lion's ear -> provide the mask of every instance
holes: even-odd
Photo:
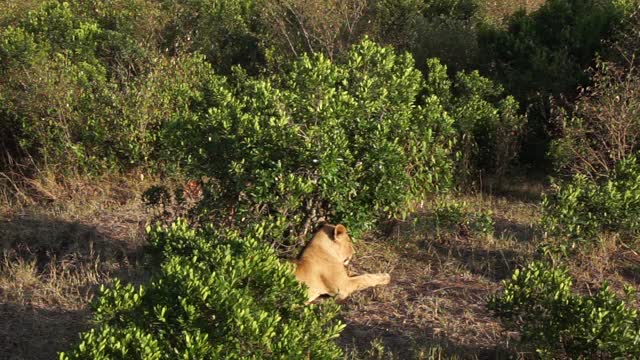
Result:
[[[347,231],[346,227],[344,225],[340,224],[339,224],[335,226],[334,231],[334,239],[338,239],[341,236],[346,235]]]

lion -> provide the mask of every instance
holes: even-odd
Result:
[[[351,239],[347,233],[346,227],[341,224],[337,225],[323,224],[303,250],[298,258],[292,262],[296,265],[295,276],[298,281],[308,286],[308,304],[323,295],[335,296],[338,300],[343,300],[353,292],[370,287],[389,284],[390,280],[390,275],[386,273],[368,274],[350,277],[346,268],[354,253]]]

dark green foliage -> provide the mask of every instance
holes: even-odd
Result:
[[[603,49],[603,41],[611,37],[615,28],[621,21],[625,12],[624,1],[596,0],[550,0],[530,15],[521,10],[510,17],[506,30],[498,27],[486,26],[479,33],[479,42],[489,70],[519,102],[525,105],[530,112],[531,131],[527,143],[527,151],[523,154],[526,161],[539,163],[543,161],[548,145],[550,129],[548,127],[550,104],[549,97],[563,94],[572,98],[576,93],[576,88],[580,85],[587,85],[589,79],[585,71],[593,62],[594,56]]]
[[[618,233],[624,238],[634,239],[640,231],[640,166],[634,156],[621,161],[608,178],[594,180],[587,178],[583,175],[576,175],[573,179],[553,185],[555,191],[544,196],[542,204],[543,210],[542,224],[548,236],[556,238],[563,250],[574,247],[579,244],[585,245],[594,242],[602,232],[613,232]]]
[[[211,80],[202,105],[208,109],[190,117],[176,117],[166,135],[175,150],[175,158],[180,160],[193,178],[209,178],[207,196],[202,204],[210,217],[251,224],[260,235],[266,232],[273,241],[285,242],[305,232],[322,217],[329,221],[345,223],[354,234],[373,225],[378,219],[402,215],[411,203],[437,191],[446,189],[451,179],[451,149],[454,139],[452,122],[436,96],[428,96],[417,105],[418,96],[424,89],[424,84],[409,55],[396,55],[390,48],[382,48],[369,41],[365,41],[350,52],[344,62],[334,64],[323,56],[303,57],[293,64],[291,71],[283,76],[249,79],[235,88],[220,79]]]
[[[264,61],[264,46],[261,42],[260,35],[260,15],[257,11],[255,0],[228,0],[224,1],[210,0],[184,0],[176,1],[162,0],[162,14],[171,14],[163,33],[163,47],[170,49],[174,53],[179,53],[184,51],[197,52],[205,55],[207,59],[219,73],[228,73],[233,65],[239,65],[254,71],[258,70]]]
[[[574,91],[578,84],[582,84],[588,79],[583,72],[592,62],[594,56],[602,47],[602,41],[612,34],[615,25],[622,19],[623,11],[611,1],[601,0],[549,0],[535,12],[528,15],[521,11],[513,15],[509,21],[507,30],[493,29],[483,29],[481,43],[485,45],[497,67],[496,72],[513,94],[519,99],[526,99],[539,93],[543,96],[550,94],[555,95],[568,91]]]
[[[125,285],[116,280],[111,288],[102,287],[98,298],[94,303],[94,318],[99,326],[83,334],[81,343],[71,352],[61,355],[60,359],[173,359],[178,358],[201,359],[317,359],[338,359],[342,357],[340,350],[332,340],[337,337],[344,326],[333,320],[338,310],[334,304],[305,305],[306,292],[303,286],[294,279],[291,265],[279,261],[273,250],[251,238],[241,238],[236,233],[215,231],[212,227],[195,231],[189,229],[185,222],[179,220],[166,230],[155,228],[149,231],[149,239],[154,251],[160,255],[161,262],[160,271],[150,283],[141,286]]]
[[[446,67],[440,63],[438,59],[428,59],[427,64],[427,71],[426,75],[428,91],[439,97],[447,110],[455,120],[454,125],[458,132],[459,174],[463,179],[479,170],[503,176],[518,153],[521,135],[527,119],[518,113],[519,106],[513,97],[504,95],[504,90],[502,86],[480,75],[477,71],[469,72],[458,72],[453,80],[448,77]]]
[[[451,69],[453,73],[460,70],[469,70],[478,67],[477,23],[481,22],[479,1],[473,0],[383,0],[374,2],[374,15],[375,27],[371,34],[379,42],[392,45],[398,49],[410,51],[416,60],[419,69],[423,71],[427,58],[438,58]]]
[[[633,293],[629,287],[627,301],[620,299],[604,284],[598,292],[593,295],[580,295],[572,293],[572,279],[565,269],[552,267],[540,262],[534,262],[522,270],[516,270],[509,281],[504,282],[504,288],[502,292],[490,298],[488,306],[496,315],[502,319],[507,328],[517,330],[521,333],[523,342],[535,349],[539,356],[546,358],[635,358],[640,356],[640,322],[637,311],[627,303]]]

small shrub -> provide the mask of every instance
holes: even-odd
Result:
[[[514,329],[520,332],[524,343],[533,347],[540,356],[546,358],[627,358],[640,356],[640,322],[637,311],[624,300],[620,299],[604,284],[596,294],[585,296],[572,293],[572,279],[565,269],[552,267],[540,262],[534,262],[522,270],[516,270],[509,281],[505,281],[502,292],[489,298],[488,306],[503,322],[508,329]],[[627,296],[631,298],[632,289],[628,287]]]
[[[158,227],[149,231],[150,242],[161,263],[160,271],[150,283],[140,286],[124,285],[117,279],[111,288],[102,287],[98,298],[94,303],[94,318],[99,326],[83,334],[81,343],[71,351],[60,355],[60,359],[172,359],[176,358],[205,359],[279,359],[283,358],[300,359],[306,358],[337,359],[342,357],[341,351],[332,340],[337,337],[344,326],[333,320],[338,311],[334,304],[305,305],[306,290],[294,277],[290,264],[280,262],[273,250],[251,238],[241,238],[235,233],[221,233],[210,227],[198,230],[190,230],[184,221],[178,221],[165,231]]]
[[[542,220],[543,228],[551,238],[555,238],[563,250],[571,249],[580,244],[585,245],[592,244],[602,232],[613,232],[618,233],[624,238],[633,240],[640,231],[640,166],[635,157],[630,157],[619,162],[609,178],[595,180],[589,179],[582,175],[576,175],[573,179],[553,185],[554,191],[543,196],[542,207],[543,211]]]
[[[468,205],[464,202],[452,201],[448,201],[444,203],[436,205],[432,215],[433,226],[436,230],[439,236],[443,234],[452,234],[466,236],[486,236],[494,234],[494,224],[491,211],[482,211],[478,212],[469,210]]]

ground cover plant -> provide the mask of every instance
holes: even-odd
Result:
[[[573,281],[566,269],[552,267],[545,263],[535,262],[521,270],[516,270],[499,295],[491,298],[488,305],[497,315],[521,332],[523,341],[533,346],[537,354],[544,358],[568,357],[573,358],[587,358],[600,357],[613,358],[634,357],[640,355],[640,320],[636,309],[631,306],[634,291],[631,287],[627,288],[627,300],[618,298],[615,293],[611,291],[606,283],[593,295],[580,295],[572,292]]]

